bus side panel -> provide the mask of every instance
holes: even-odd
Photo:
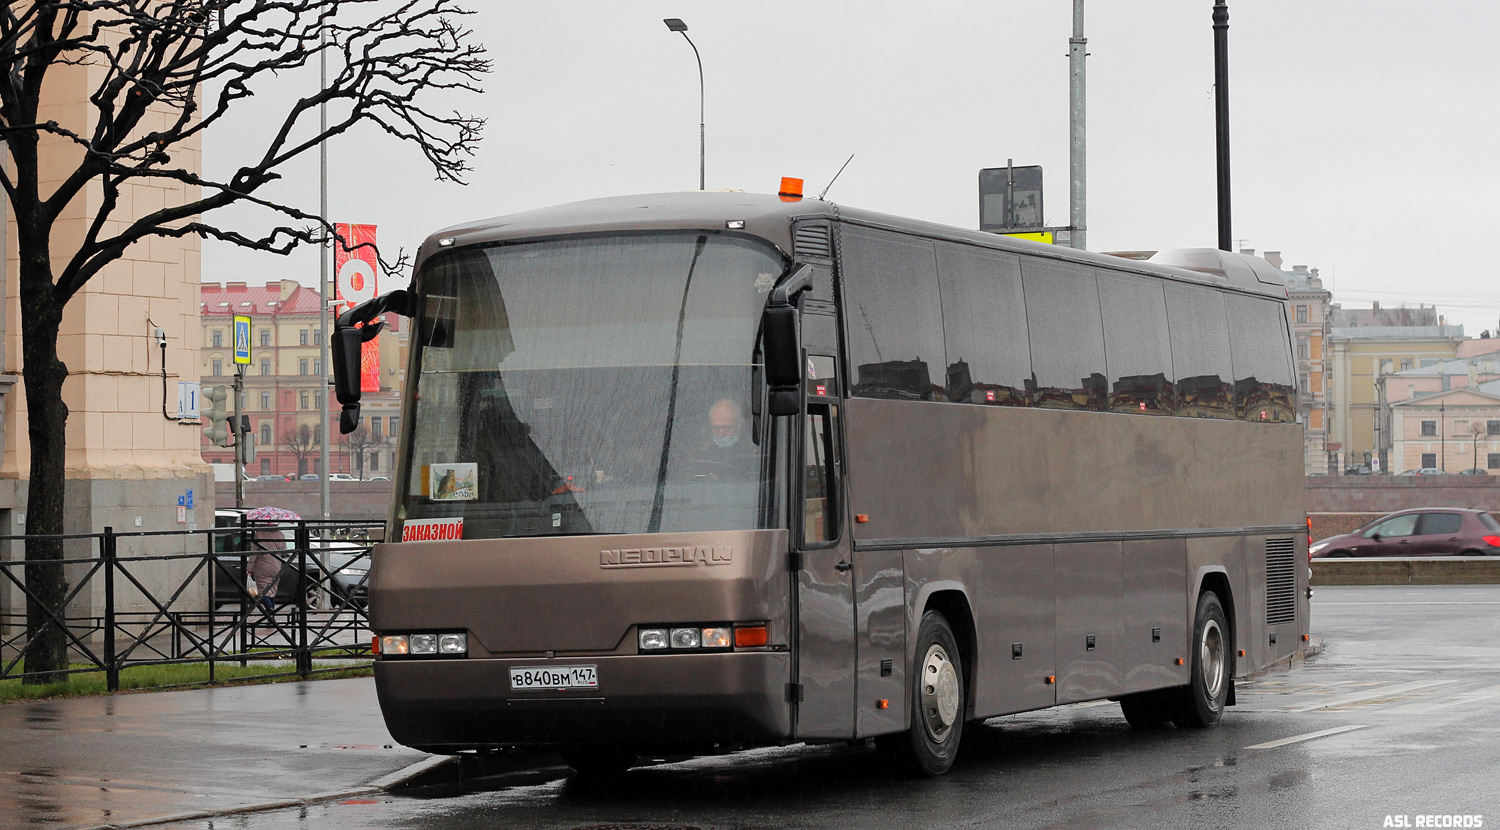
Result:
[[[902,551],[863,551],[854,556],[857,649],[856,734],[861,737],[900,731],[908,725],[909,696],[907,686],[907,625],[906,584]],[[877,708],[880,700],[887,701],[887,708]]]
[[[908,638],[914,635],[932,588],[942,589],[946,585],[963,584],[974,615],[979,649],[977,666],[972,666],[972,716],[982,718],[1049,707],[1056,703],[1056,685],[1046,681],[1057,674],[1055,645],[1056,631],[1055,568],[1052,544],[1041,545],[907,550],[905,554],[909,611]],[[914,660],[914,643],[909,649]]]
[[[1188,682],[1188,666],[1175,666],[1175,659],[1184,655],[1179,645],[1188,641],[1187,622],[1180,613],[1181,601],[1187,582],[1187,556],[1185,539],[1163,539],[1159,540],[1130,540],[1123,543],[1123,589],[1121,611],[1122,629],[1121,633],[1123,686],[1120,691],[1126,693],[1182,684]]]
[[[1123,658],[1121,639],[1121,546],[1119,542],[1059,544],[1055,546],[1057,606],[1056,642],[1057,667],[1056,696],[1059,704],[1096,699],[1118,694],[1122,683],[1121,662]]]
[[[1247,658],[1236,657],[1236,676],[1243,676],[1258,657],[1252,649],[1254,638],[1251,629],[1251,599],[1249,595],[1245,557],[1248,544],[1244,538],[1224,536],[1187,539],[1189,582],[1182,607],[1186,634],[1182,647],[1185,664],[1191,665],[1192,641],[1198,597],[1203,585],[1221,577],[1227,580],[1230,592],[1226,607],[1234,632],[1233,648],[1237,654],[1240,649],[1248,650]]]

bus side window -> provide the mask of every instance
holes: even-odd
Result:
[[[803,526],[804,544],[817,544],[836,540],[840,535],[837,472],[835,443],[837,434],[837,407],[825,404],[810,404],[806,415],[803,482],[804,517]]]

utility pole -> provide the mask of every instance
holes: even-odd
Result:
[[[1073,35],[1069,41],[1070,81],[1070,168],[1071,178],[1070,201],[1070,247],[1077,249],[1086,249],[1086,72],[1085,64],[1087,39],[1084,35],[1084,0],[1073,0]]]
[[[1217,152],[1218,248],[1227,252],[1232,250],[1230,202],[1229,100],[1228,63],[1228,40],[1229,14],[1225,0],[1216,0],[1213,10],[1216,122]]]
[[[235,464],[235,503],[237,508],[244,508],[245,446],[247,435],[242,423],[241,400],[244,368],[243,364],[237,364],[232,386],[234,400],[232,428],[235,444],[234,452]]]
[[[322,520],[330,519],[329,444],[329,392],[330,352],[328,326],[329,308],[329,261],[332,251],[328,243],[330,238],[325,225],[323,234],[324,244],[320,246],[320,290],[321,304],[319,310],[321,372],[319,371],[320,427],[314,432],[320,443],[320,503]],[[328,186],[327,141],[320,143],[320,216],[324,222],[328,222]],[[327,28],[324,27],[321,37],[323,48],[320,53],[321,89],[327,88]],[[326,102],[319,105],[321,132],[327,132]]]

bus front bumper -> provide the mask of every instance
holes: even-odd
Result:
[[[784,652],[609,656],[549,659],[378,659],[375,665],[377,693],[388,729],[399,743],[435,753],[518,745],[572,745],[610,743],[646,748],[700,748],[707,745],[771,743],[786,739],[791,733],[790,710],[786,697],[790,656]],[[512,691],[511,668],[562,668],[589,664],[597,668],[598,686],[585,689]]]

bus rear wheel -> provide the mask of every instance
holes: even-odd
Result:
[[[927,776],[937,776],[948,772],[956,759],[964,725],[966,706],[962,658],[956,639],[946,618],[940,612],[928,611],[923,616],[917,632],[916,660],[910,682],[910,726],[905,734],[885,736],[877,743],[883,748],[899,752],[911,771]]]
[[[1204,591],[1199,598],[1196,610],[1189,684],[1178,689],[1178,704],[1172,718],[1179,728],[1203,728],[1215,726],[1222,716],[1232,682],[1233,664],[1227,619],[1221,600],[1214,591]]]

